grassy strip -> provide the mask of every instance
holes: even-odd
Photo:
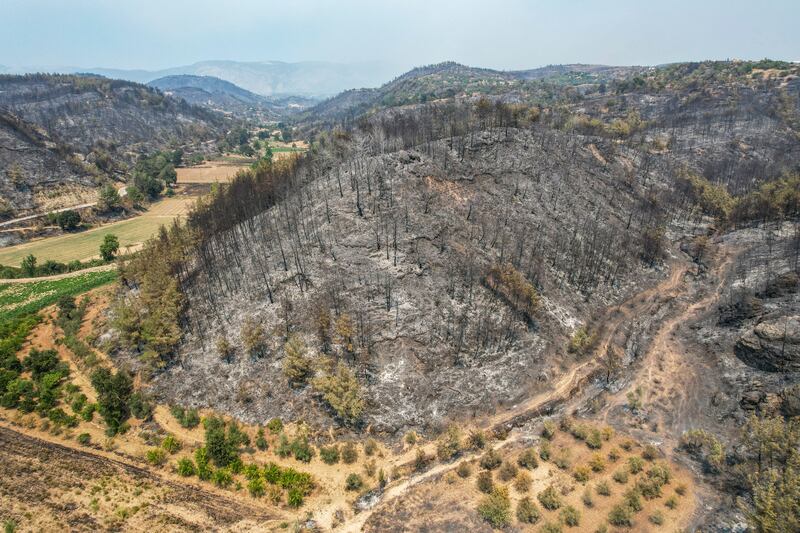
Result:
[[[117,277],[117,270],[92,272],[72,277],[55,280],[38,281],[21,284],[0,284],[0,323],[4,323],[16,317],[34,313],[54,303],[64,296],[73,296],[114,281]]]

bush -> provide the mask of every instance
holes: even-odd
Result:
[[[571,433],[573,437],[579,440],[585,441],[589,437],[590,431],[586,425],[582,424],[577,424],[573,423],[571,427]]]
[[[364,452],[366,456],[371,456],[379,452],[379,447],[377,442],[375,439],[369,438],[364,444]]]
[[[500,455],[495,449],[490,449],[484,453],[480,460],[480,466],[487,470],[492,470],[500,466],[502,462],[502,459]]]
[[[546,488],[546,489],[539,493],[537,497],[541,505],[548,510],[555,510],[561,507],[562,503],[561,498],[557,490],[551,485]]]
[[[283,428],[283,424],[281,418],[273,418],[267,423],[267,427],[273,435],[277,435],[281,432]]]
[[[610,496],[611,492],[610,487],[607,481],[602,481],[597,483],[596,487],[596,491],[598,495],[605,496]]]
[[[110,436],[116,435],[130,414],[128,401],[133,391],[133,381],[128,373],[120,371],[115,374],[105,368],[99,368],[91,374],[91,383],[97,392],[99,411],[108,427],[108,432]]]
[[[266,491],[266,487],[264,481],[261,477],[256,477],[249,480],[248,483],[247,488],[250,495],[257,498],[263,496]]]
[[[355,462],[358,458],[358,451],[354,443],[350,442],[346,442],[343,446],[341,452],[341,457],[342,461],[346,464],[351,464]]]
[[[472,472],[472,468],[468,462],[461,462],[456,470],[457,475],[462,478],[467,478],[471,476]]]
[[[676,494],[680,496],[684,496],[687,490],[687,486],[684,484],[679,484],[675,489]]]
[[[590,471],[589,467],[585,466],[579,466],[574,469],[573,474],[574,479],[579,482],[583,483],[587,482],[590,476]]]
[[[517,462],[520,467],[526,468],[532,470],[538,467],[538,461],[536,452],[533,448],[529,448],[522,453],[518,458]]]
[[[297,460],[309,463],[315,454],[313,448],[309,443],[306,437],[298,436],[290,444],[292,453]]]
[[[651,444],[647,444],[642,453],[642,457],[648,461],[652,461],[659,457],[659,452],[657,448]]]
[[[664,521],[664,514],[660,510],[656,510],[653,514],[649,516],[649,521],[655,525],[663,525]]]
[[[615,448],[613,448],[609,451],[608,455],[608,459],[612,462],[617,462],[620,458],[621,456],[619,450]]]
[[[581,516],[579,511],[575,507],[568,505],[561,511],[560,515],[562,520],[566,525],[571,527],[575,527],[579,526]]]
[[[359,419],[364,408],[364,401],[360,386],[354,374],[343,362],[339,362],[334,373],[322,376],[313,380],[312,385],[317,392],[321,394],[324,400],[346,424],[353,424]]]
[[[563,529],[559,522],[547,522],[539,529],[540,533],[562,533]]]
[[[586,488],[583,493],[582,497],[582,501],[586,507],[593,507],[594,503],[594,501],[590,487],[586,487]]]
[[[543,424],[542,435],[545,439],[549,440],[553,439],[557,430],[557,426],[554,422],[550,420],[546,420]]]
[[[643,507],[641,500],[641,495],[638,489],[634,488],[627,491],[624,496],[624,502],[632,511],[637,512],[641,511]]]
[[[674,509],[673,510],[678,507],[678,501],[676,497],[675,496],[671,496],[665,501],[665,505],[670,509]]]
[[[119,249],[119,242],[116,236],[112,234],[106,234],[103,241],[98,249],[103,260],[109,262],[113,260],[116,254]]]
[[[231,472],[226,468],[219,468],[213,472],[211,477],[214,484],[219,487],[226,488],[232,484],[233,480]]]
[[[219,467],[225,467],[231,464],[237,456],[238,438],[236,432],[232,435],[226,434],[224,421],[220,418],[212,416],[204,419],[205,433],[205,445],[209,458]]]
[[[671,477],[671,472],[669,467],[660,463],[655,465],[647,471],[647,476],[648,478],[655,481],[661,485],[665,485],[670,483]]]
[[[498,472],[498,476],[503,482],[507,482],[512,479],[516,476],[518,472],[518,468],[512,463],[508,462],[504,462],[500,468]]]
[[[177,466],[177,473],[182,476],[185,477],[193,476],[196,472],[195,466],[192,460],[188,458],[183,458],[178,461]]]
[[[637,474],[642,471],[644,466],[644,462],[641,457],[633,456],[628,459],[628,468],[631,474]]]
[[[511,518],[511,502],[506,488],[502,487],[496,487],[491,493],[482,499],[478,506],[477,510],[480,516],[491,524],[494,528],[501,528],[510,524]]]
[[[535,524],[541,519],[541,512],[537,505],[528,497],[522,497],[517,505],[516,514],[518,521],[525,524]]]
[[[606,464],[604,458],[598,453],[594,453],[590,459],[589,464],[590,468],[595,472],[601,472],[605,470]]]
[[[140,392],[134,392],[130,398],[128,404],[131,414],[136,418],[142,420],[148,420],[151,418],[153,410],[153,404],[147,396]]]
[[[182,443],[172,435],[167,435],[162,442],[162,448],[169,453],[174,454],[182,448]]]
[[[349,491],[356,491],[360,490],[363,486],[363,480],[357,473],[352,473],[347,476],[345,483],[345,489]]]
[[[411,446],[415,445],[418,439],[418,437],[415,431],[411,430],[405,434],[404,441],[410,446]]]
[[[283,347],[283,351],[285,355],[283,359],[283,374],[293,387],[297,387],[305,385],[313,370],[311,364],[311,360],[306,353],[307,351],[305,343],[296,335],[292,335]]]
[[[301,490],[296,488],[293,488],[288,491],[287,498],[287,504],[291,507],[295,508],[299,508],[303,504],[304,498],[304,494]]]
[[[154,466],[159,466],[163,465],[166,461],[166,454],[163,449],[158,448],[154,448],[146,451],[146,456],[147,462]]]
[[[259,427],[255,441],[255,445],[260,451],[264,451],[268,449],[268,442],[265,437],[265,434],[263,428]]]
[[[609,513],[608,518],[609,524],[620,527],[631,527],[633,523],[632,519],[633,515],[632,511],[625,505],[618,504],[613,507]]]
[[[415,470],[420,471],[424,470],[428,465],[432,458],[427,455],[424,450],[420,448],[421,449],[417,449],[415,460],[414,464]]]
[[[340,458],[339,448],[335,444],[330,446],[323,446],[319,448],[320,456],[324,463],[330,465],[338,463]]]
[[[591,449],[598,449],[602,448],[602,437],[600,431],[594,429],[589,432],[589,434],[586,439],[587,446]]]
[[[481,471],[478,475],[476,481],[476,485],[479,491],[489,494],[493,490],[494,486],[492,475],[491,471]]]
[[[279,457],[284,458],[289,457],[292,453],[291,445],[288,438],[285,434],[280,434],[278,441],[278,445],[275,452]]]
[[[543,461],[547,461],[550,459],[551,453],[550,447],[548,443],[546,442],[545,442],[540,445],[539,451],[539,455],[540,457]]]
[[[198,477],[202,480],[210,480],[212,475],[212,470],[210,466],[210,462],[207,451],[205,447],[201,447],[196,450],[194,455],[197,466],[197,471]]]
[[[89,445],[91,441],[91,437],[89,433],[82,433],[78,435],[77,439],[76,439],[78,443],[84,446],[88,446]]]
[[[440,461],[447,461],[458,455],[461,451],[461,441],[462,437],[459,428],[455,425],[450,425],[447,430],[442,436],[437,443],[437,455]]]
[[[479,429],[470,432],[468,439],[468,443],[470,448],[476,450],[482,449],[486,446],[487,438],[485,432]]]
[[[660,497],[662,494],[661,488],[662,486],[659,480],[651,479],[644,479],[637,481],[636,488],[646,500],[651,500]]]
[[[514,487],[518,492],[523,493],[527,492],[529,490],[532,483],[532,479],[530,475],[525,471],[520,471],[515,478],[514,483]]]
[[[560,469],[565,470],[569,468],[571,464],[568,452],[568,450],[564,450],[559,456],[554,459],[553,463]]]

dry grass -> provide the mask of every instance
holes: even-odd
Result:
[[[190,183],[203,183],[226,182],[231,180],[238,171],[247,168],[251,160],[244,158],[239,158],[229,157],[223,160],[209,161],[197,166],[176,169],[177,175],[177,181],[179,184]]]

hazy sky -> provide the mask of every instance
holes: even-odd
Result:
[[[214,0],[0,0],[0,64],[15,66],[74,66],[157,69],[210,59],[354,62],[376,60],[389,62],[402,68],[450,59],[471,65],[504,69],[529,68],[555,63],[651,64],[687,60],[766,57],[800,61],[800,0],[559,0],[456,0]]]

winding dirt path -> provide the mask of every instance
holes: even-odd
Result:
[[[694,266],[685,254],[679,253],[678,257],[670,261],[670,275],[660,283],[635,295],[619,305],[607,309],[592,356],[574,366],[557,380],[553,388],[533,396],[527,400],[489,418],[481,426],[486,430],[505,429],[510,430],[518,427],[539,416],[547,415],[562,407],[576,406],[586,399],[581,393],[587,385],[606,372],[603,360],[608,350],[613,349],[624,333],[630,321],[647,313],[653,313],[662,306],[674,301],[686,291],[685,276]],[[463,455],[454,462],[439,464],[423,472],[414,474],[388,486],[384,491],[378,504],[357,514],[338,529],[343,532],[359,532],[369,518],[383,505],[401,496],[414,486],[426,480],[454,469],[463,463],[477,459],[484,451],[473,452]],[[395,458],[390,466],[409,467],[417,450],[409,450]],[[497,451],[522,439],[522,433],[516,431],[492,447]],[[657,336],[666,335],[687,311],[683,311],[679,316],[659,327]],[[435,453],[435,442],[422,447],[428,454]],[[698,302],[690,307],[697,309],[707,304]],[[651,347],[646,358],[654,351]]]

